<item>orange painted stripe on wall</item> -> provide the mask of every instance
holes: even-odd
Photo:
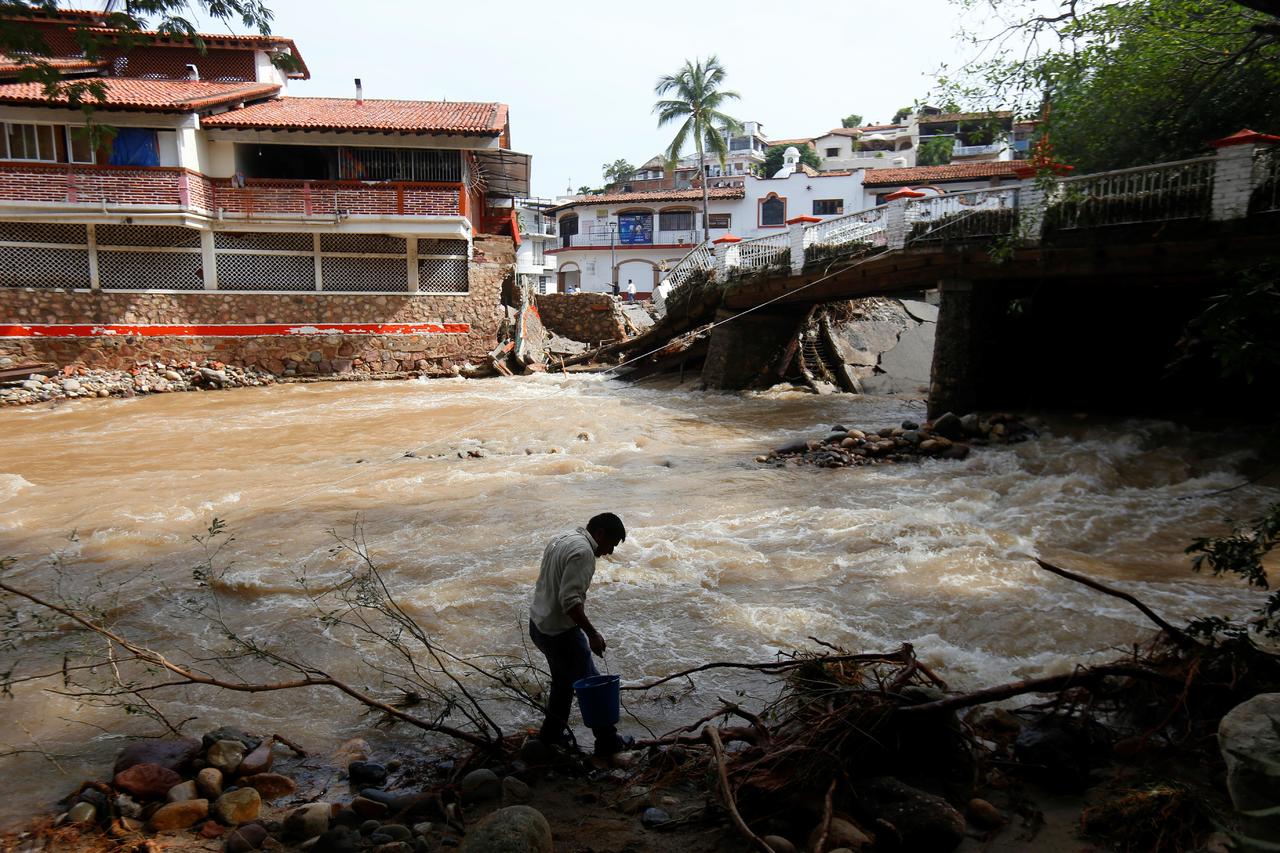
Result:
[[[57,337],[239,337],[268,336],[307,336],[341,334],[352,335],[408,335],[469,334],[472,327],[467,323],[394,323],[388,324],[366,323],[275,323],[271,324],[222,324],[200,325],[148,324],[143,325],[121,324],[0,324],[0,338]]]

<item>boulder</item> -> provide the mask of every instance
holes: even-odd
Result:
[[[209,765],[220,770],[227,776],[234,775],[247,752],[243,742],[228,739],[218,741],[211,746],[206,753],[206,760]]]
[[[208,817],[209,811],[209,804],[207,799],[198,799],[166,804],[160,808],[151,816],[150,823],[152,830],[159,832],[185,829]]]
[[[470,772],[464,776],[461,782],[461,794],[464,802],[471,803],[500,798],[502,791],[502,784],[496,773],[488,769],[482,768]]]
[[[212,808],[214,816],[223,823],[233,826],[252,820],[258,817],[261,807],[261,797],[255,789],[248,787],[242,787],[224,794],[215,801]]]
[[[550,826],[544,816],[538,810],[526,805],[516,805],[497,810],[482,820],[467,833],[461,847],[462,853],[553,853],[553,839]]]
[[[891,777],[877,777],[857,786],[856,791],[860,804],[867,809],[868,813],[893,825],[901,838],[903,849],[925,853],[942,853],[953,850],[964,837],[965,823],[963,816],[943,799],[916,789]]]
[[[260,823],[247,823],[229,831],[224,842],[224,853],[245,853],[262,848],[268,836],[267,830]]]
[[[174,771],[155,764],[136,764],[115,775],[113,782],[115,788],[139,799],[150,800],[164,800],[170,789],[182,782],[182,777]]]
[[[303,839],[313,838],[322,834],[328,830],[332,809],[329,803],[319,802],[301,806],[288,813],[283,820],[283,829],[286,834],[293,837]]]
[[[256,790],[264,800],[273,800],[294,793],[297,787],[295,782],[290,778],[281,774],[273,773],[260,773],[250,776],[242,777],[239,784]]]
[[[223,793],[223,773],[215,767],[207,767],[199,771],[195,780],[201,795],[208,799],[215,800]]]
[[[515,776],[507,776],[502,781],[502,798],[504,803],[513,804],[529,803],[533,795],[529,785]]]
[[[1228,790],[1234,807],[1238,812],[1256,812],[1276,809],[1280,804],[1280,781],[1273,768],[1280,766],[1280,692],[1258,695],[1237,706],[1222,718],[1218,731],[1219,747],[1226,765]],[[1280,814],[1243,816],[1241,828],[1247,837],[1272,841],[1280,837]]]
[[[273,754],[274,738],[267,738],[257,747],[244,756],[236,772],[245,776],[269,772],[273,762]]]
[[[118,773],[138,764],[153,764],[179,773],[200,753],[201,743],[192,738],[172,739],[140,741],[128,745],[118,754],[113,767],[113,774]]]
[[[844,818],[833,816],[827,831],[826,842],[820,851],[817,846],[822,832],[821,823],[814,827],[807,840],[807,849],[812,853],[827,853],[838,848],[857,850],[871,848],[872,839],[851,821]]]
[[[964,430],[961,424],[961,419],[952,412],[946,412],[934,420],[931,431],[935,435],[954,440],[963,438]]]

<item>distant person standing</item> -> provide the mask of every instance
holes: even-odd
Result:
[[[592,517],[586,526],[553,538],[545,548],[530,608],[529,634],[534,643],[546,658],[551,676],[551,686],[539,739],[546,744],[564,744],[567,740],[568,720],[573,701],[573,684],[577,680],[598,674],[590,655],[604,656],[606,642],[589,620],[584,609],[585,598],[595,570],[596,557],[609,555],[626,537],[625,527],[614,513],[603,513]],[[614,725],[593,729],[596,755],[607,756],[628,748],[634,739],[619,737]]]
[[[627,287],[628,303],[635,303],[636,289],[633,281],[629,279]]]
[[[615,280],[612,284],[612,294],[615,298],[619,297],[620,293],[620,287],[619,283]]]

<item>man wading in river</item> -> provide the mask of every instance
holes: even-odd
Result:
[[[603,656],[607,644],[585,615],[584,600],[593,576],[597,557],[609,555],[626,537],[625,527],[614,513],[602,513],[591,518],[586,527],[555,537],[546,545],[530,610],[529,636],[546,657],[551,676],[551,686],[546,717],[538,738],[546,744],[564,744],[568,738],[567,725],[573,699],[573,682],[598,674],[590,654]],[[596,755],[608,756],[627,748],[633,739],[620,737],[613,725],[594,729]]]

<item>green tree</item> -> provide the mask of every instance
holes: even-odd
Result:
[[[917,166],[934,166],[950,164],[954,141],[951,137],[940,136],[928,139],[922,142],[917,149]]]
[[[634,166],[624,159],[618,159],[611,163],[607,163],[602,166],[606,189],[621,185],[630,180],[636,171]]]
[[[716,56],[712,55],[705,60],[686,61],[676,74],[661,76],[655,86],[655,94],[664,98],[655,103],[653,110],[657,115],[659,128],[680,120],[680,126],[665,154],[668,172],[672,172],[691,136],[695,144],[702,187],[704,241],[709,240],[708,215],[709,200],[705,170],[705,153],[708,149],[717,156],[723,170],[728,150],[726,135],[741,133],[741,122],[722,111],[726,101],[740,99],[738,92],[721,89],[727,74]]]
[[[861,126],[864,118],[858,114],[851,114],[841,119],[841,124],[842,128],[855,128]]]
[[[775,145],[767,148],[763,169],[764,177],[770,177],[783,167],[785,150],[788,146]],[[811,145],[804,145],[796,146],[800,154],[800,162],[815,169],[820,169],[821,161]]]
[[[903,122],[914,112],[913,107],[907,106],[907,107],[900,108],[894,113],[892,121],[895,125]]]
[[[995,0],[1002,12],[1021,20],[1009,31],[1032,46],[1031,50],[1000,50],[1009,44],[996,45],[998,59],[970,66],[969,72],[940,81],[945,92],[973,105],[1011,105],[1024,115],[1042,115],[1058,156],[1082,173],[1181,158],[1201,154],[1207,142],[1248,126],[1258,130],[1280,130],[1280,4],[1269,0],[1226,2],[1222,0],[1087,0],[1071,4],[1060,15],[1042,16],[1021,0]],[[960,0],[968,6],[981,0]]]
[[[216,21],[226,24],[236,22],[263,35],[270,35],[273,12],[260,0],[199,0],[194,5],[185,0],[130,0],[118,11],[116,2],[107,3],[107,13],[69,28],[70,35],[87,60],[98,60],[107,45],[125,50],[158,39],[188,40],[202,53],[206,46],[188,16],[197,7]],[[0,0],[0,53],[17,60],[21,66],[19,81],[40,83],[46,96],[66,99],[70,107],[80,109],[91,118],[95,105],[105,99],[105,87],[95,80],[65,78],[50,60],[55,54],[34,24],[37,15],[59,12],[57,0]],[[288,54],[271,57],[277,65],[289,71],[298,67],[296,58]],[[101,129],[91,125],[91,131],[96,135]]]

